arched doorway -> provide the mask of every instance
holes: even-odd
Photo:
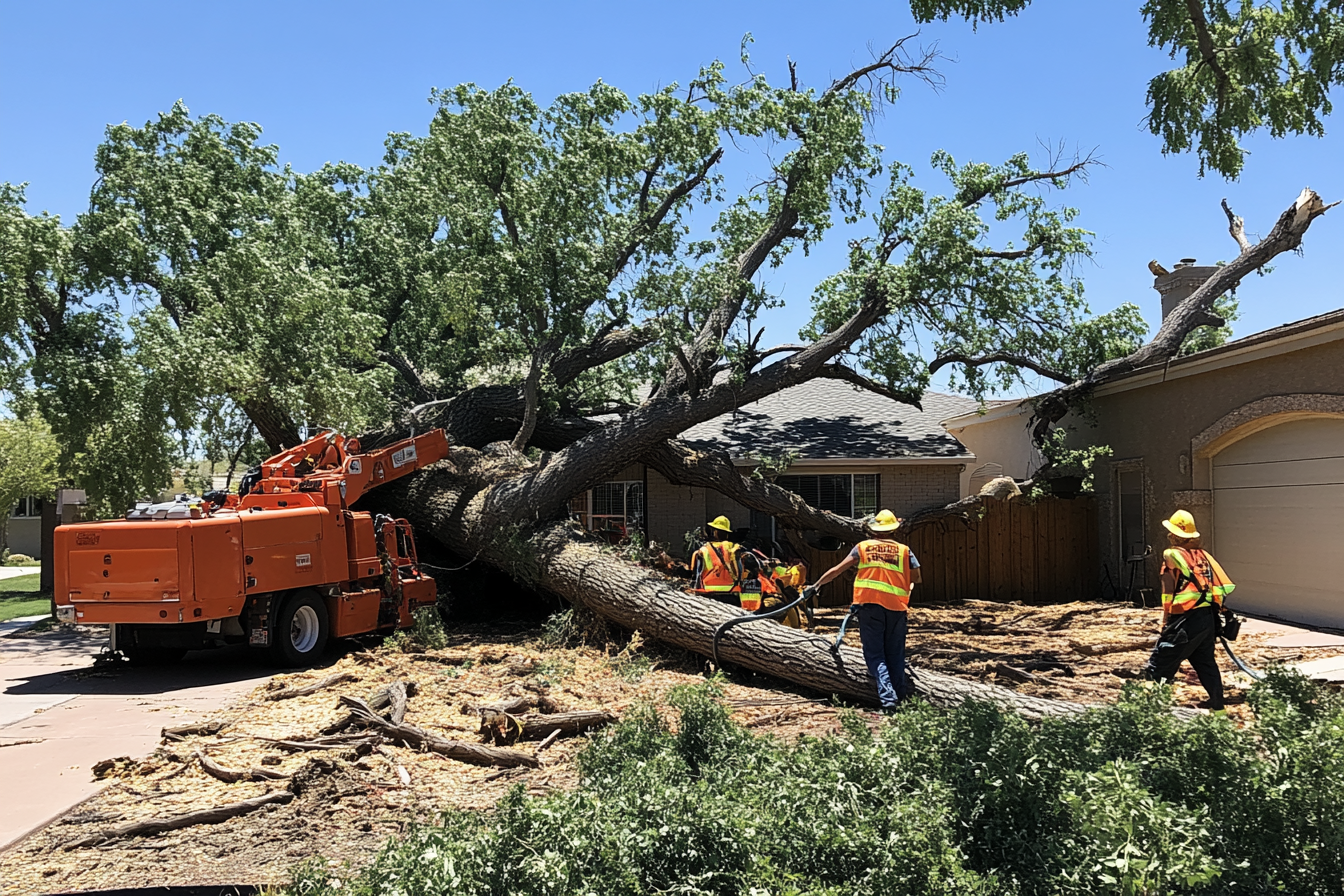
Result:
[[[1255,431],[1222,447],[1212,458],[1213,536],[1217,555],[1237,585],[1229,605],[1251,612],[1322,626],[1344,628],[1344,565],[1340,562],[1344,537],[1344,416],[1293,416],[1265,428],[1246,427]]]

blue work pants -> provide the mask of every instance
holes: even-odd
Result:
[[[863,654],[868,669],[876,681],[878,696],[883,708],[894,708],[908,691],[905,674],[905,651],[907,631],[907,612],[890,610],[877,603],[858,604],[858,621]]]

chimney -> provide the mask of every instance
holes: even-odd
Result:
[[[1209,278],[1217,270],[1217,266],[1198,266],[1195,258],[1182,258],[1173,271],[1165,272],[1156,276],[1153,286],[1161,296],[1163,321],[1175,306],[1189,296]]]

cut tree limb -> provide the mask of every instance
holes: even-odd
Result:
[[[132,822],[103,830],[98,833],[67,844],[62,848],[66,851],[98,845],[112,841],[156,834],[202,824],[214,824],[255,811],[269,805],[284,804],[293,800],[296,796],[288,791],[274,791],[257,797],[217,807],[161,818]]]
[[[295,698],[310,695],[329,687],[346,682],[357,680],[358,676],[351,672],[346,671],[322,679],[314,683],[297,687],[283,687],[266,694],[265,698],[270,701],[276,701]]]
[[[1090,645],[1070,640],[1070,646],[1077,652],[1085,656],[1097,656],[1137,650],[1152,650],[1156,645],[1158,639],[1154,637],[1118,643],[1095,645]]]
[[[416,694],[418,687],[417,682],[410,680],[403,680],[390,683],[377,689],[368,696],[366,703],[371,710],[380,713],[392,707],[392,720],[397,723],[403,721],[407,706],[408,699]],[[348,713],[340,719],[322,729],[321,734],[327,736],[335,735],[356,724],[358,720],[353,714]]]
[[[199,751],[194,754],[204,772],[226,783],[234,783],[245,780],[250,781],[280,780],[288,779],[288,775],[270,770],[256,767],[249,769],[234,769],[221,766]]]
[[[169,728],[161,728],[161,739],[168,741],[184,741],[188,736],[199,735],[211,735],[216,734],[224,728],[227,723],[220,721],[209,721],[201,723],[195,723]]]
[[[545,714],[535,714],[519,717],[503,713],[483,714],[480,731],[487,742],[499,744],[511,744],[518,741],[542,740],[552,735],[572,736],[613,724],[618,718],[615,714],[603,711],[576,711],[567,713]]]
[[[350,697],[341,697],[342,701],[358,719],[390,740],[399,741],[409,746],[437,753],[459,761],[486,766],[511,767],[519,766],[539,767],[539,762],[534,756],[514,750],[444,739],[411,725],[404,724],[393,724],[375,713],[364,701]]]

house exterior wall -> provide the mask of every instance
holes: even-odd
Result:
[[[40,559],[41,553],[41,517],[11,517],[8,521],[6,540],[10,552],[24,554]]]
[[[949,424],[946,429],[976,456],[976,461],[968,464],[960,478],[960,495],[970,495],[970,480],[976,468],[983,464],[994,463],[1002,466],[1004,475],[1020,480],[1030,477],[1043,463],[1043,458],[1032,442],[1029,430],[1031,414],[1031,406],[1024,404],[1006,415],[962,425]]]
[[[1210,435],[1227,426],[1253,424],[1257,414],[1269,422],[1274,414],[1328,412],[1344,405],[1344,338],[1306,347],[1123,390],[1124,381],[1103,388],[1092,398],[1090,415],[1066,418],[1063,424],[1077,428],[1070,438],[1075,447],[1087,444],[1111,446],[1113,454],[1095,465],[1100,561],[1114,583],[1123,584],[1126,578],[1117,543],[1118,479],[1122,470],[1143,472],[1143,530],[1154,554],[1145,565],[1147,584],[1155,586],[1161,551],[1168,541],[1160,522],[1180,506],[1192,512],[1201,531],[1209,530],[1208,548],[1217,551],[1216,536],[1211,527]]]

